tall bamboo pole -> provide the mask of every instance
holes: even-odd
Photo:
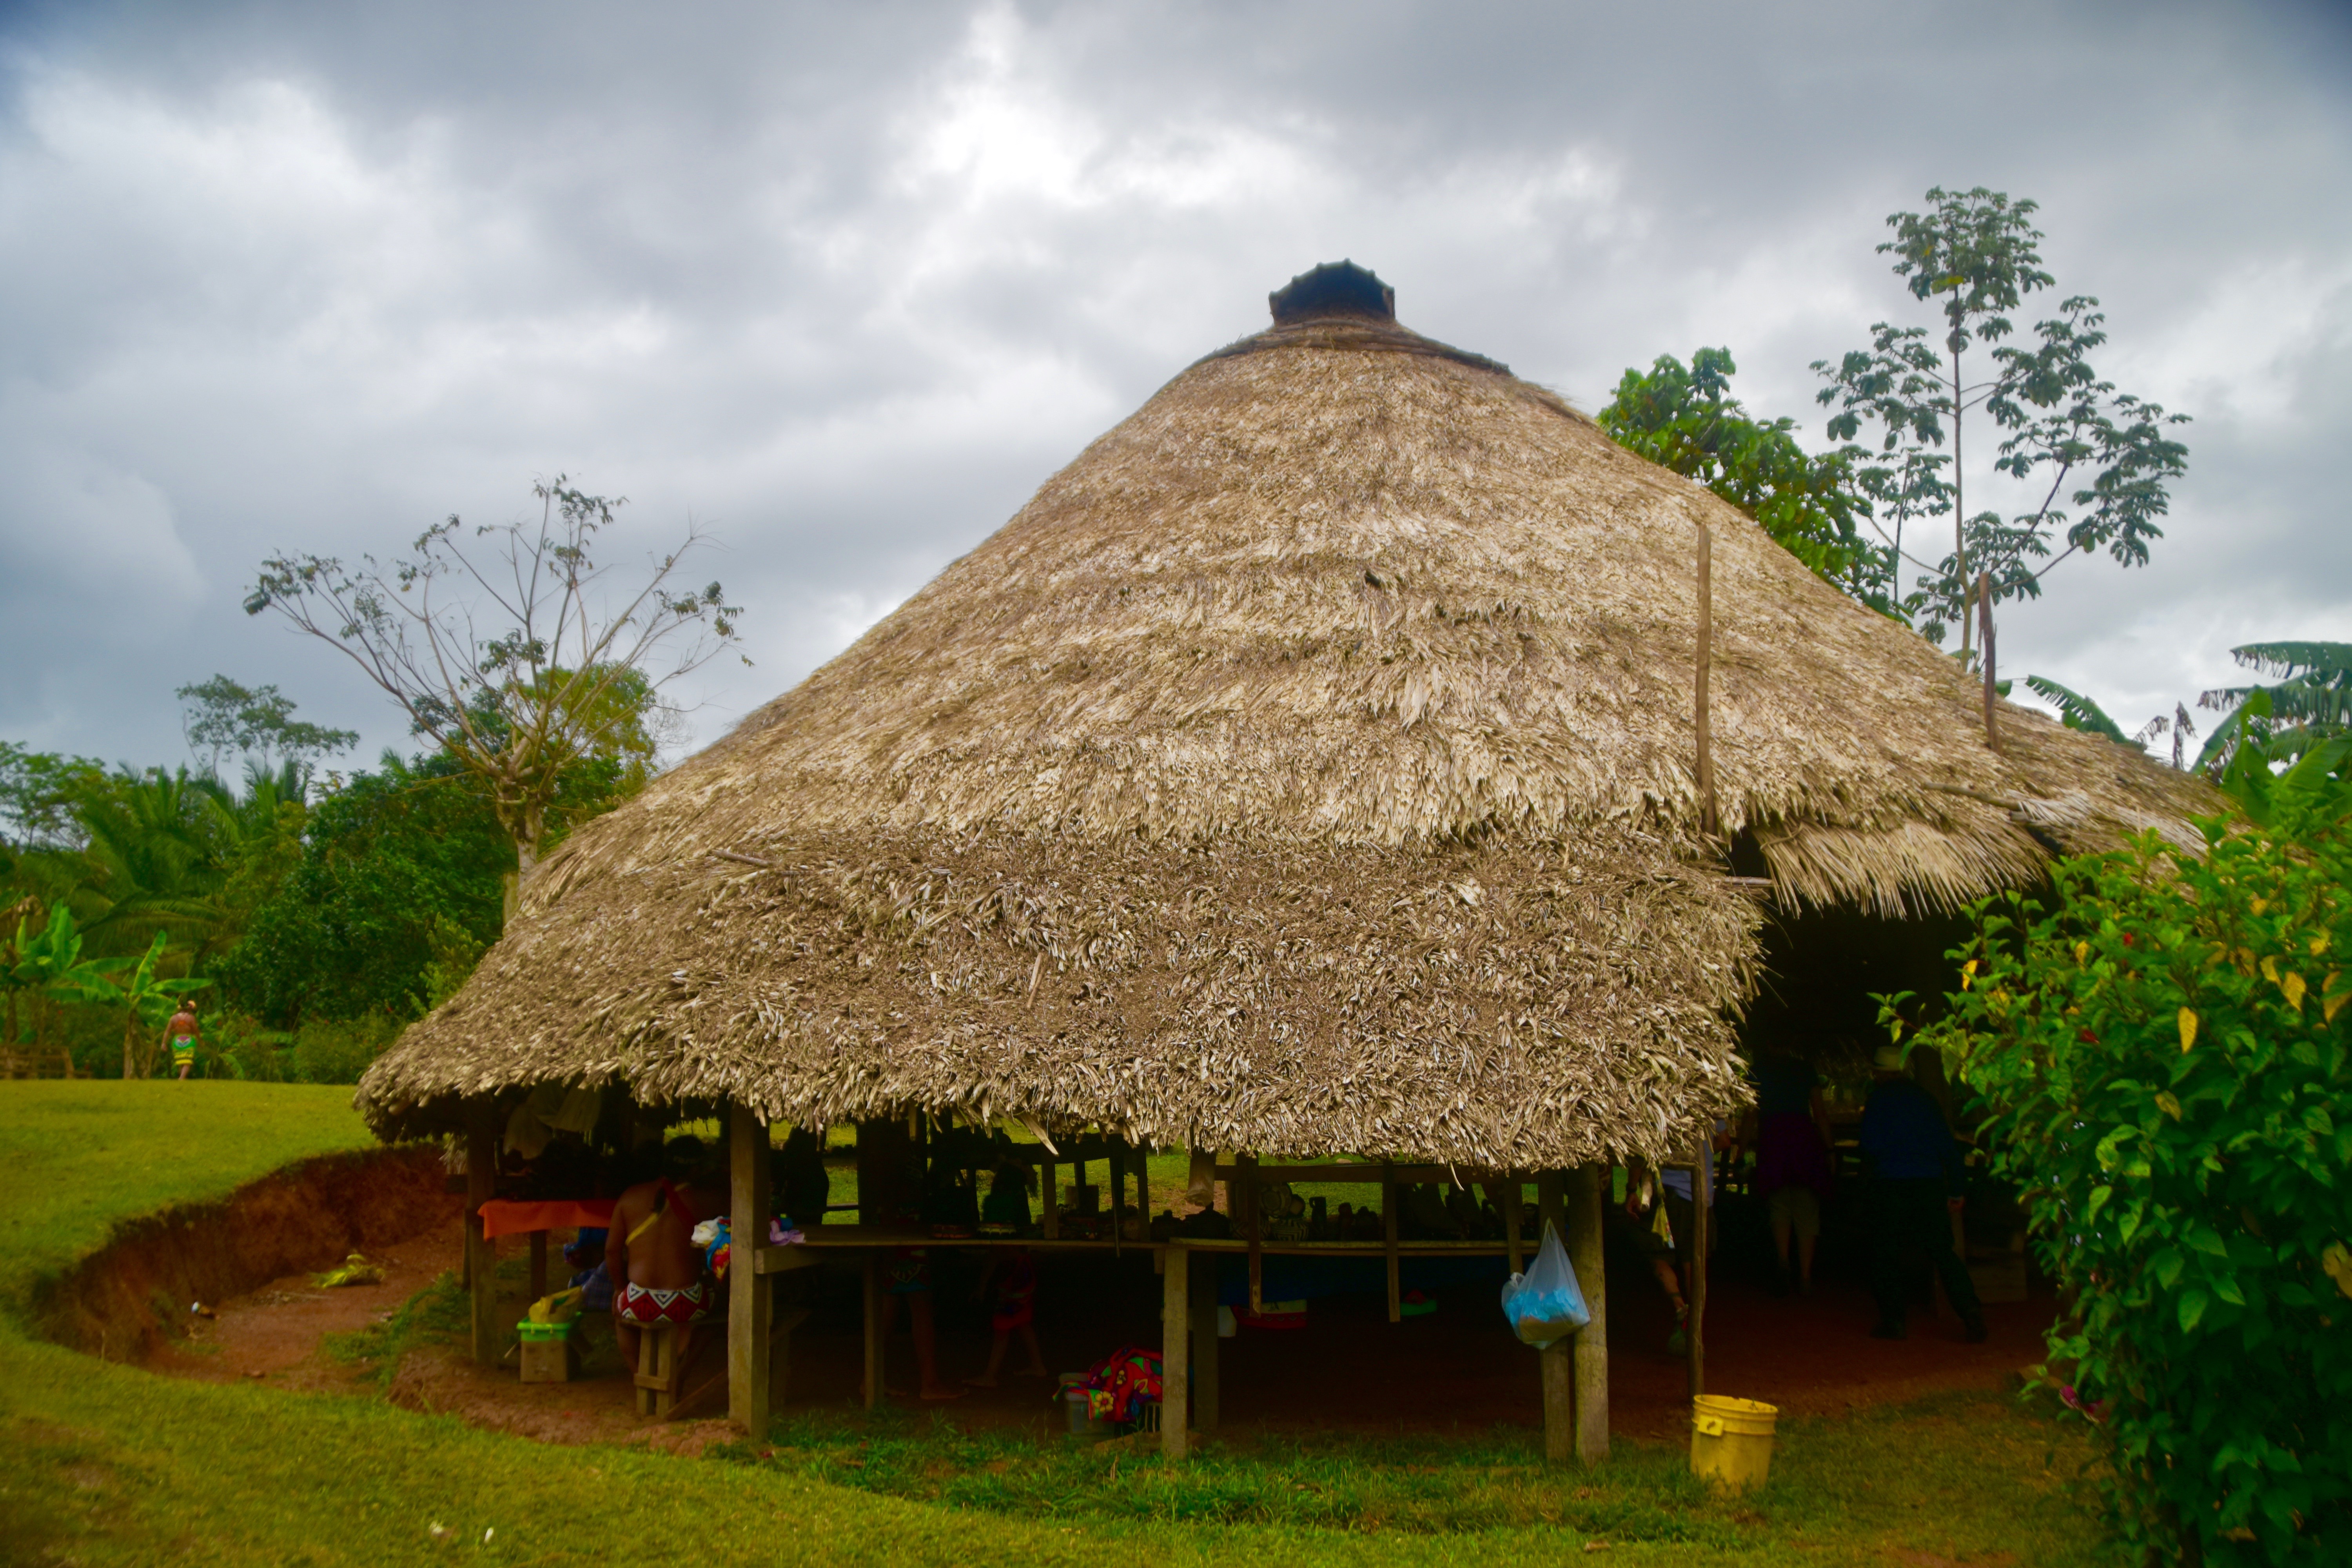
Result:
[[[1996,679],[1994,636],[1989,574],[1979,572],[1976,585],[1977,614],[1983,669],[1983,708],[1985,729],[1989,745],[1996,753],[2001,750],[1996,720]]]
[[[1695,677],[1696,766],[1702,833],[1715,833],[1717,822],[1715,779],[1711,752],[1710,715],[1711,633],[1711,531],[1703,524],[1698,528],[1696,579],[1696,635]]]

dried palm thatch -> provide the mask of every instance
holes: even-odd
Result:
[[[627,1082],[641,1099],[730,1098],[789,1121],[824,1122],[916,1107],[1291,1156],[1336,1151],[1533,1168],[1668,1148],[1741,1100],[1733,1027],[1751,983],[1760,909],[1704,835],[1694,773],[1695,529],[1714,531],[1713,734],[1721,826],[1759,847],[1779,897],[1905,913],[2039,879],[2054,846],[2102,843],[2210,807],[2197,785],[2127,750],[2004,705],[2000,752],[1987,746],[1977,690],[1947,656],[1837,594],[1708,491],[1626,453],[1556,395],[1396,325],[1378,300],[1326,300],[1193,365],[1050,480],[1013,520],[821,670],[555,853],[526,889],[522,913],[459,996],[412,1028],[362,1082],[361,1106],[387,1134],[449,1126],[462,1100],[542,1081]]]

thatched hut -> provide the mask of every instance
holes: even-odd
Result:
[[[1388,289],[1345,263],[1307,274],[1273,298],[1275,325],[1201,359],[1051,479],[1017,514],[830,663],[554,853],[524,889],[520,915],[460,994],[414,1027],[365,1077],[359,1103],[386,1136],[455,1130],[488,1098],[550,1082],[626,1086],[640,1101],[728,1101],[759,1121],[819,1124],[922,1110],[1286,1159],[1335,1153],[1528,1173],[1672,1153],[1745,1099],[1735,1038],[1768,900],[1908,915],[2040,879],[2053,850],[2183,824],[2197,786],[2130,751],[2003,703],[1990,745],[1981,690],[1951,658],[1824,584],[1748,520],[1697,485],[1628,454],[1557,394],[1397,324]],[[1699,769],[1703,651],[1713,788]],[[1712,612],[1702,619],[1696,562],[1711,541]]]

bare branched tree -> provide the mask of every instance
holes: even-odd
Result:
[[[677,549],[653,561],[650,577],[632,592],[613,593],[593,550],[625,499],[588,495],[560,476],[532,488],[542,507],[537,521],[475,527],[470,538],[498,542],[471,550],[457,515],[419,535],[408,558],[347,567],[340,559],[299,553],[268,558],[244,605],[250,616],[276,608],[297,630],[340,648],[404,710],[413,727],[485,785],[518,858],[506,882],[505,914],[514,916],[520,880],[535,868],[545,847],[549,811],[565,766],[642,731],[648,710],[663,709],[662,689],[738,640],[739,608],[726,604],[720,584],[674,592],[679,563],[708,538],[692,528]]]

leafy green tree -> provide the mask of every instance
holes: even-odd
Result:
[[[2198,760],[2200,766],[2219,768],[2248,736],[2248,720],[2265,720],[2261,750],[2269,761],[2292,761],[2319,742],[2352,731],[2352,644],[2320,641],[2284,641],[2247,644],[2231,650],[2238,663],[2275,679],[2268,683],[2208,690],[2200,696],[2199,706],[2225,713],[2212,730]],[[2248,706],[2257,695],[2263,700],[2258,709]]]
[[[2026,295],[2056,286],[2037,251],[2042,234],[2030,224],[2037,205],[1980,187],[1963,193],[1930,189],[1928,213],[1894,213],[1887,220],[1896,237],[1878,247],[1917,300],[1935,305],[1943,323],[1939,341],[1927,327],[1874,323],[1871,346],[1812,366],[1825,381],[1818,401],[1836,409],[1827,427],[1832,440],[1853,441],[1866,424],[1877,426],[1885,464],[1862,470],[1890,547],[1888,592],[1921,616],[1921,630],[1937,643],[1957,622],[1964,658],[1972,649],[1971,607],[1979,573],[1986,575],[1993,602],[2039,595],[2043,577],[2074,552],[2104,550],[2124,566],[2144,563],[2168,506],[2168,484],[2186,471],[2187,447],[2167,432],[2187,420],[2099,378],[2089,357],[2105,342],[2105,318],[2093,296],[2068,296],[2032,328],[2032,342],[2013,345],[2011,318]],[[1979,413],[1999,437],[1990,468],[2025,487],[2033,505],[2005,517],[1996,510],[1968,511],[1967,437]],[[1954,547],[1937,561],[1905,550],[1906,523],[1949,517]],[[1893,575],[1902,560],[1927,570],[1911,595],[1902,595]]]
[[[292,718],[297,704],[270,684],[251,690],[220,674],[205,681],[177,688],[175,694],[184,702],[183,730],[191,751],[206,758],[206,771],[217,777],[224,756],[232,750],[257,762],[263,772],[274,773],[283,764],[307,764],[348,749],[360,739],[356,731],[332,729]]]
[[[2198,853],[2148,835],[2125,851],[2060,862],[2046,896],[2008,895],[1979,904],[1950,1017],[1926,1032],[1993,1111],[1986,1144],[2000,1172],[2026,1194],[2036,1249],[2074,1311],[2050,1332],[2052,1360],[2103,1423],[2113,1517],[2125,1537],[2166,1563],[2325,1564],[2352,1558],[2352,738],[2320,743],[2283,776],[2247,748],[2223,781],[2247,810],[2243,821],[2208,821]]]
[[[446,754],[423,758],[412,766],[388,752],[376,771],[358,773],[309,808],[299,861],[247,921],[242,940],[213,967],[229,1001],[276,1029],[292,1029],[310,1020],[415,1016],[462,952],[466,967],[501,930],[502,877],[511,864],[511,849],[485,787]]]
[[[293,626],[343,651],[405,712],[413,728],[485,786],[512,852],[504,907],[511,915],[519,881],[547,850],[550,815],[569,768],[583,758],[615,752],[621,726],[643,728],[661,689],[737,640],[738,608],[727,605],[719,584],[678,593],[669,586],[682,558],[702,542],[691,530],[680,549],[659,559],[642,586],[615,593],[594,552],[621,500],[586,494],[561,477],[533,488],[541,508],[536,523],[475,528],[472,537],[499,539],[488,551],[469,552],[456,515],[419,535],[410,556],[384,564],[298,553],[266,559],[245,606],[250,615],[275,609]],[[651,667],[684,634],[684,647],[657,676]]]
[[[1672,355],[1660,356],[1646,374],[1629,368],[1597,420],[1620,446],[1696,480],[1760,523],[1771,536],[1828,582],[1885,611],[1895,607],[1884,590],[1888,554],[1862,537],[1857,525],[1872,510],[1855,467],[1858,447],[1822,455],[1809,454],[1797,443],[1790,418],[1764,422],[1752,417],[1729,389],[1737,367],[1727,349],[1701,347],[1687,368]]]
[[[0,742],[0,839],[16,853],[76,849],[82,840],[73,807],[81,795],[106,774],[104,765],[94,759],[34,752],[14,742]]]

